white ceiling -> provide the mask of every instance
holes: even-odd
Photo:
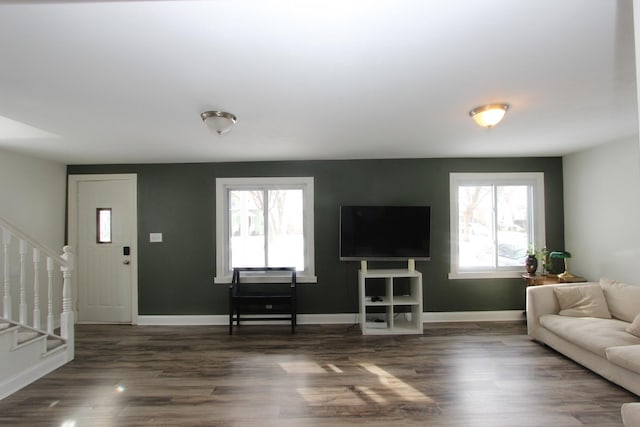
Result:
[[[0,2],[0,148],[46,157],[69,164],[104,163],[199,162],[257,160],[511,156],[559,156],[601,143],[635,136],[638,132],[631,0],[329,0],[93,1],[41,1]],[[469,109],[488,102],[507,102],[512,106],[502,124],[490,130],[478,128],[468,116]],[[209,133],[198,115],[203,111],[217,109],[234,113],[239,119],[231,133],[220,137]]]

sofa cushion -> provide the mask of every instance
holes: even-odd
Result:
[[[604,278],[602,278],[600,282],[610,313],[614,317],[631,323],[635,317],[640,313],[640,286],[631,285]]]
[[[540,317],[540,324],[547,329],[556,335],[584,349],[592,352],[606,359],[606,348],[611,347],[629,345],[640,345],[640,338],[634,336],[625,331],[629,324],[616,319],[610,319],[592,318],[586,317],[582,318],[561,316],[553,314],[545,314]]]
[[[582,285],[575,285],[558,287],[554,288],[554,292],[558,301],[560,308],[559,314],[563,316],[578,317],[588,317],[611,318],[604,295],[602,288],[599,284],[584,284]]]
[[[640,402],[635,402],[631,403],[626,403],[622,405],[621,409],[621,413],[623,421],[625,427],[636,427],[640,426]]]
[[[640,337],[640,314],[638,314],[635,318],[632,323],[626,330],[628,332],[638,337]]]
[[[606,356],[609,361],[619,366],[640,374],[640,345],[632,345],[630,346],[622,346],[610,347],[606,349]]]

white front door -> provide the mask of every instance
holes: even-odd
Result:
[[[77,286],[75,296],[78,322],[136,323],[137,311],[137,260],[136,175],[122,175],[74,175],[69,177],[69,242],[75,250],[77,260],[75,278]]]

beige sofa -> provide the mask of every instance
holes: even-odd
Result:
[[[576,284],[566,284],[531,286],[527,288],[526,312],[528,333],[534,339],[545,344],[611,381],[640,396],[640,286],[628,285],[604,279],[599,282],[591,282]]]

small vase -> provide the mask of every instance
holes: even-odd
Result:
[[[538,262],[537,258],[533,255],[528,255],[525,262],[526,270],[529,275],[535,275],[538,266]]]

